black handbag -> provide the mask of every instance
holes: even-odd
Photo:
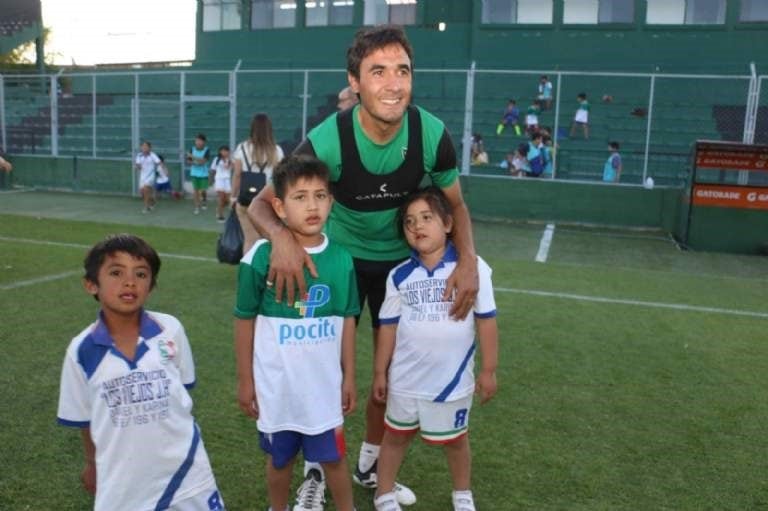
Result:
[[[223,232],[219,235],[217,243],[217,258],[219,262],[229,264],[238,265],[243,255],[244,236],[236,213],[233,206],[224,225]]]
[[[245,172],[241,171],[240,176],[240,183],[237,202],[243,206],[248,207],[253,199],[266,184],[266,175],[264,171],[268,164],[267,160],[262,164],[257,164],[259,171],[253,172],[244,147],[241,147],[242,153],[249,171]]]

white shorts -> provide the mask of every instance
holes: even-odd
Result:
[[[580,109],[576,112],[575,116],[574,121],[578,123],[582,123],[584,124],[588,123],[588,111]]]
[[[219,492],[214,482],[212,486],[190,497],[177,502],[168,508],[169,511],[225,511],[224,503]]]
[[[526,125],[529,126],[537,126],[538,124],[538,117],[535,115],[526,115]]]
[[[214,182],[214,191],[219,192],[231,193],[231,179],[227,178],[222,179],[216,178]]]
[[[141,172],[139,179],[139,189],[146,187],[154,188],[156,177],[154,171],[150,173]]]
[[[420,430],[421,437],[425,442],[439,444],[450,443],[467,433],[470,412],[473,398],[472,394],[456,400],[447,402],[435,402],[430,400],[413,398],[390,394],[387,398],[385,421],[385,427],[394,433],[409,434]]]

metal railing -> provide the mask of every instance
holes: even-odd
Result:
[[[642,184],[648,177],[674,185],[684,178],[691,145],[696,139],[719,139],[768,142],[768,100],[761,98],[763,76],[757,76],[753,65],[745,75],[637,73],[475,69],[474,63],[470,69],[416,69],[412,101],[440,117],[458,140],[457,146],[462,174],[509,175],[499,164],[526,138],[509,129],[497,136],[496,127],[509,98],[516,99],[524,123],[526,109],[535,101],[539,76],[547,75],[554,85],[551,106],[539,114],[540,126],[549,126],[555,151],[549,179],[600,180],[609,141],[619,141],[625,166],[621,183]],[[151,140],[156,152],[163,153],[168,161],[180,163],[197,132],[207,133],[211,149],[246,138],[252,114],[262,111],[271,116],[277,141],[289,152],[318,121],[335,111],[336,95],[346,84],[345,69],[240,69],[240,63],[232,70],[162,70],[89,73],[61,72],[55,75],[0,75],[0,145],[9,154],[132,159],[141,140]],[[577,94],[585,92],[590,103],[589,133],[573,125]],[[481,166],[471,166],[469,148],[473,134],[481,134],[491,162]]]

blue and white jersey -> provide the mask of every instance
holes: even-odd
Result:
[[[474,388],[475,318],[486,318],[495,317],[496,309],[491,279],[491,268],[478,256],[479,290],[472,314],[459,321],[449,318],[449,311],[453,303],[442,299],[446,281],[457,266],[457,253],[453,244],[449,242],[442,261],[431,271],[423,266],[414,251],[409,259],[395,267],[387,277],[386,294],[379,316],[382,325],[397,323],[396,344],[389,370],[389,393],[420,399],[427,399],[439,402],[455,400],[473,394]]]
[[[72,340],[66,352],[62,371],[58,415],[59,424],[77,427],[89,427],[96,450],[97,490],[94,507],[96,511],[137,511],[165,509],[176,502],[193,496],[215,484],[208,457],[200,437],[200,433],[191,413],[192,401],[187,391],[195,383],[195,370],[188,340],[180,322],[170,315],[142,311],[138,343],[134,360],[129,360],[117,349],[101,317]]]

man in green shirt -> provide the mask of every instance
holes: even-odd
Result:
[[[361,308],[368,301],[371,316],[375,349],[379,322],[378,313],[385,294],[386,278],[390,269],[409,255],[408,247],[398,233],[396,211],[407,195],[417,189],[425,175],[444,191],[454,211],[453,240],[459,254],[458,266],[446,283],[445,298],[453,296],[452,317],[463,318],[471,311],[478,289],[478,274],[469,212],[462,195],[458,174],[455,149],[443,122],[424,110],[411,104],[413,50],[402,29],[393,25],[360,29],[347,53],[348,80],[352,91],[358,95],[360,104],[332,115],[312,130],[295,152],[314,155],[327,164],[331,173],[331,189],[335,200],[326,228],[329,238],[345,247],[353,255]],[[279,300],[285,294],[289,303],[293,302],[296,289],[302,297],[306,288],[302,269],[305,265],[314,276],[316,270],[310,258],[274,214],[271,205],[275,191],[267,185],[251,204],[249,214],[259,230],[273,245],[267,284],[274,285]],[[369,398],[366,410],[366,434],[353,480],[364,486],[376,487],[376,461],[384,427],[385,406]],[[406,505],[415,502],[414,494],[400,484],[396,492],[401,503]]]

